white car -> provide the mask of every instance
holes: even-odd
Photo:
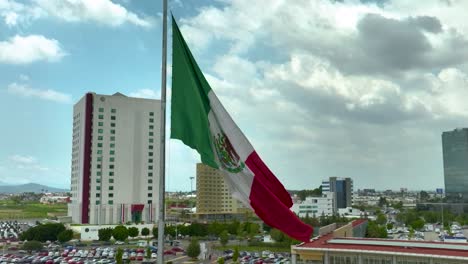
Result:
[[[157,258],[157,253],[152,253],[151,256],[152,260],[153,259]]]

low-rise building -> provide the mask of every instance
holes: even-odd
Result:
[[[313,238],[310,242],[297,245],[291,248],[292,257],[291,259],[293,264],[335,264],[339,263],[362,264],[376,263],[383,264],[457,264],[468,263],[468,245],[465,243],[455,243],[433,242],[401,240],[375,239],[363,238],[367,221],[363,220],[355,220],[350,224],[323,235]]]
[[[293,204],[291,209],[294,213],[300,217],[318,217],[322,215],[329,216],[333,215],[333,206],[334,192],[324,192],[321,197],[307,197],[303,202]]]

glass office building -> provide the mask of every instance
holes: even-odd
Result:
[[[449,202],[468,202],[468,128],[454,129],[453,131],[443,132],[442,137],[443,153],[444,175],[446,195]]]

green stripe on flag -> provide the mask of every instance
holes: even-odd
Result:
[[[176,139],[180,139],[183,143],[196,150],[201,155],[201,162],[214,168],[219,168],[216,164],[211,142],[212,138],[209,128],[208,114],[211,109],[209,101],[208,94],[211,88],[203,75],[191,53],[173,17],[172,18],[172,49],[173,53],[172,58],[172,77],[171,122],[171,138]]]

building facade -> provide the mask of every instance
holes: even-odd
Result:
[[[73,118],[73,134],[71,180],[71,201],[68,207],[68,213],[72,218],[72,223],[89,224],[114,224],[128,222],[153,222],[157,219],[158,209],[160,139],[160,100],[133,98],[117,93],[111,96],[92,93],[88,93],[74,105]]]
[[[337,229],[335,224],[320,228],[319,232],[319,236],[313,238],[310,242],[297,245],[291,247],[291,260],[292,264],[402,264],[457,264],[468,263],[468,245],[461,243],[427,242],[423,241],[400,240],[365,238],[367,226],[367,220],[363,219],[359,219]]]
[[[198,219],[209,221],[219,221],[235,219],[243,219],[252,210],[246,207],[240,202],[233,198],[226,183],[225,182],[224,177],[221,171],[210,167],[201,163],[198,163],[196,169],[197,204],[196,213]]]
[[[299,203],[294,203],[291,209],[294,213],[300,217],[319,217],[323,215],[328,216],[333,215],[333,205],[334,193],[330,192],[322,192],[322,197],[308,197],[303,201]]]
[[[351,178],[345,178],[331,177],[327,180],[322,181],[322,192],[334,192],[334,202],[333,209],[336,214],[339,208],[346,208],[352,206],[353,188],[353,182]]]
[[[461,129],[456,129],[452,131],[444,132],[442,134],[443,158],[444,170],[445,190],[447,198],[452,202],[468,202],[468,128],[463,128]]]

